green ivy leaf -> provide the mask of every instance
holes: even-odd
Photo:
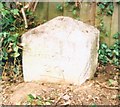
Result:
[[[40,96],[35,97],[40,100],[42,100],[42,97]]]
[[[31,102],[35,99],[33,95],[31,94],[29,94],[28,97],[28,101]]]
[[[3,57],[3,59],[7,60],[8,58],[8,56],[7,49],[3,47],[2,51]]]
[[[9,11],[4,9],[3,9],[1,13],[4,18],[7,14],[9,14]]]
[[[18,70],[19,72],[19,67],[15,67],[14,69],[13,67],[13,71],[17,74],[19,73]]]
[[[3,5],[0,1],[0,12],[2,10],[4,6]]]
[[[15,15],[19,15],[19,10],[17,9],[12,9],[11,12],[12,13]]]
[[[76,15],[78,13],[76,12],[78,11],[74,10],[72,11],[73,15]]]
[[[16,52],[18,52],[18,48],[19,50],[18,46],[16,46],[12,49]]]
[[[63,11],[63,6],[61,4],[57,4],[57,10],[62,11]]]
[[[102,43],[101,45],[101,49],[107,49],[108,48],[106,43]]]
[[[45,105],[51,105],[51,102],[47,101],[46,100]]]
[[[119,56],[119,50],[117,49],[112,51],[114,52],[113,53],[117,56]]]
[[[114,57],[113,62],[112,60],[112,64],[116,65],[117,67],[120,63],[120,62],[118,58]]]
[[[0,38],[4,37],[5,38],[10,35],[8,32],[0,32]]]
[[[11,31],[15,31],[16,28],[15,27],[11,27],[10,30]]]
[[[18,33],[14,34],[13,36],[17,38],[19,35]]]
[[[107,10],[107,15],[111,15],[112,17],[113,12],[109,10],[108,12]]]
[[[106,31],[105,36],[108,37],[109,33],[107,32]]]
[[[11,36],[6,39],[8,43],[16,41],[16,38],[13,36]]]
[[[20,55],[18,52],[14,52],[16,53],[11,53],[10,56],[16,58]]]
[[[114,81],[113,79],[109,79],[108,82],[109,80],[109,85],[112,85]]]
[[[112,53],[108,53],[108,56],[111,57],[114,55]]]
[[[90,107],[97,107],[97,106],[94,102],[91,106],[90,104]]]
[[[99,4],[99,6],[102,10],[103,9],[106,7],[102,4]]]
[[[42,101],[38,100],[37,103],[37,105],[43,105]]]
[[[114,7],[112,2],[109,6],[109,8],[113,13]]]
[[[114,34],[113,37],[115,39],[119,39],[120,35],[120,32],[118,32]]]
[[[107,49],[106,50],[107,53],[111,53],[112,52],[109,48]]]

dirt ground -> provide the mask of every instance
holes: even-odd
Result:
[[[119,89],[120,88],[118,82],[119,84],[119,70],[114,67],[115,66],[109,65],[105,67],[103,66],[97,68],[97,71],[94,78],[91,80],[86,81],[85,83],[80,86],[78,86],[70,84],[62,84],[35,82],[23,82],[22,79],[18,82],[10,82],[2,81],[2,93],[3,97],[2,104],[5,105],[89,105],[95,107],[97,106],[95,105],[119,105],[120,96]]]

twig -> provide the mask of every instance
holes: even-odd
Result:
[[[56,106],[57,104],[67,92],[64,93],[59,97],[55,103]]]
[[[36,0],[33,10],[33,12],[34,12],[37,6],[38,2],[38,0]]]
[[[104,88],[115,90],[119,90],[120,88],[118,87],[109,87],[97,81],[95,82],[97,83]]]
[[[31,0],[31,2],[29,2],[27,5],[24,6],[23,8],[21,8],[21,11],[24,19],[24,22],[25,22],[25,28],[28,28],[27,18],[26,19],[25,10],[23,10],[28,8],[30,11],[31,8],[34,5],[33,11],[35,11],[36,7],[37,6],[38,0],[37,1],[36,0]],[[34,2],[36,3],[34,4]],[[36,1],[36,2],[35,1]]]
[[[25,28],[29,28],[28,27],[26,16],[24,10],[24,6],[21,10],[25,23]]]

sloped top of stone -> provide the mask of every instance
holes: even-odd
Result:
[[[59,16],[41,25],[38,25],[40,26],[34,28],[23,34],[24,37],[24,35],[27,36],[26,39],[30,37],[29,36],[33,35],[38,36],[39,34],[39,37],[42,33],[42,37],[44,33],[47,34],[49,35],[47,36],[52,36],[50,35],[48,34],[52,32],[53,32],[53,36],[55,31],[56,33],[58,30],[58,34],[60,32],[65,32],[69,34],[73,32],[74,30],[78,30],[79,32],[84,33],[84,35],[89,37],[90,36],[95,36],[99,34],[99,30],[93,26],[87,24],[82,22],[83,21],[79,21],[70,17],[63,16]],[[25,37],[24,38],[25,40]]]

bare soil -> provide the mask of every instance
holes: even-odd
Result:
[[[23,82],[22,79],[18,82],[10,82],[2,81],[2,93],[3,97],[2,104],[5,105],[94,105],[119,105],[120,96],[119,89],[119,71],[114,66],[110,65],[109,65],[105,67],[103,66],[99,66],[97,69],[97,71],[94,78],[91,80],[86,81],[85,83],[80,86],[69,84],[64,83],[64,84],[52,83],[32,82]],[[33,95],[31,96],[35,98],[32,98],[30,99],[29,95]]]

